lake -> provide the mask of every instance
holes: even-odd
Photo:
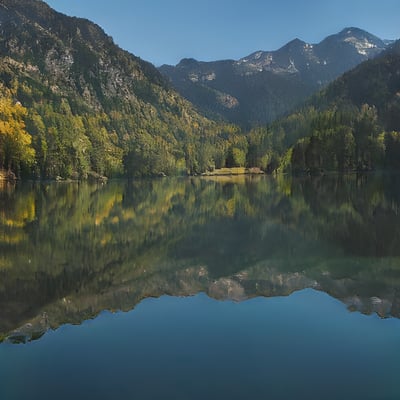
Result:
[[[30,399],[311,399],[392,400],[400,398],[399,364],[400,354],[400,175],[386,174],[330,175],[320,177],[254,176],[161,179],[138,181],[111,181],[106,184],[72,183],[26,183],[0,187],[0,398],[9,400]]]

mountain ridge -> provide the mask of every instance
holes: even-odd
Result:
[[[199,173],[214,165],[217,158],[222,164],[228,155],[229,142],[236,135],[227,133],[225,127],[208,120],[197,112],[193,106],[179,95],[152,64],[120,48],[101,27],[86,19],[71,17],[57,12],[41,0],[0,0],[0,79],[3,95],[7,97],[6,107],[15,107],[12,102],[24,106],[24,124],[31,135],[36,157],[31,165],[23,165],[22,158],[16,153],[0,153],[0,168],[10,168],[17,172],[28,170],[36,176],[43,178],[59,178],[85,177],[92,174],[101,175],[153,176],[186,173]]]
[[[388,46],[384,41],[369,33],[358,28],[348,27],[336,34],[331,35],[316,44],[310,44],[296,38],[274,51],[257,51],[237,60],[197,61],[193,59],[184,59],[175,66],[164,65],[158,68],[179,92],[207,115],[224,119],[230,122],[237,123],[247,128],[254,126],[267,124],[294,108],[311,95],[342,74],[364,61],[377,55]],[[227,107],[221,100],[228,96],[235,100]]]
[[[344,74],[314,96],[301,108],[271,125],[271,135],[280,135],[289,149],[281,160],[280,171],[319,174],[325,171],[367,171],[381,169],[397,171],[400,167],[399,159],[400,147],[400,40],[393,43],[376,57],[361,64]]]

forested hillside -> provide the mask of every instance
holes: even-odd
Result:
[[[88,176],[148,176],[183,173],[198,173],[218,165],[224,165],[229,153],[243,141],[236,128],[211,122],[196,112],[192,105],[178,95],[152,65],[120,49],[100,27],[84,19],[68,17],[54,11],[40,0],[0,0],[0,82],[1,88],[0,111],[0,168],[11,170],[17,175],[23,174],[43,178],[84,178]]]
[[[69,17],[56,12],[40,0],[0,0],[0,173],[46,179],[55,179],[121,176],[137,177],[201,173],[223,167],[258,167],[265,171],[317,172],[323,170],[368,170],[381,167],[400,168],[400,58],[398,41],[376,59],[367,61],[352,71],[347,73],[314,97],[301,109],[267,126],[258,126],[246,133],[237,126],[208,120],[176,92],[154,66],[119,48],[101,28],[87,20]],[[266,74],[279,76],[287,81],[298,75],[290,61],[298,51],[305,64],[316,56],[328,59],[330,48],[354,54],[372,56],[381,50],[380,40],[359,30],[349,29],[327,39],[314,49],[299,41],[295,41],[276,54],[260,53],[236,63],[235,68],[253,69],[260,65]],[[235,108],[235,98],[227,96],[221,98],[226,106]],[[213,82],[216,76],[203,70],[203,76]],[[188,59],[185,68],[195,68]],[[322,67],[317,62],[313,75]],[[219,66],[225,71],[226,62]]]
[[[366,170],[381,168],[400,169],[400,42],[398,41],[389,49],[373,60],[368,61],[347,73],[309,100],[303,108],[274,123],[267,129],[258,129],[249,135],[250,143],[249,149],[254,149],[249,154],[252,164],[264,164],[266,155],[275,159],[274,165],[282,171],[303,172]]]

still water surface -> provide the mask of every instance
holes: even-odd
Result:
[[[0,192],[0,339],[0,399],[103,399],[126,398],[151,399],[400,399],[399,364],[400,350],[400,177],[393,174],[293,179],[282,177],[159,180],[139,182],[111,182],[106,185],[72,184],[30,184],[4,188]]]

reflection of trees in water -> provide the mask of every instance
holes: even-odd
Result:
[[[390,175],[378,177],[374,175],[355,176],[348,176],[305,180],[301,186],[301,191],[314,219],[318,221],[318,230],[325,238],[341,247],[347,254],[352,255],[377,257],[400,256],[400,251],[399,243],[400,239],[400,230],[398,210],[400,195],[397,187],[399,182],[400,176]]]
[[[67,321],[78,322],[106,308],[130,308],[144,297],[165,294],[193,294],[200,290],[212,293],[241,293],[245,296],[289,294],[292,290],[312,286],[320,288],[356,307],[357,299],[350,300],[356,292],[363,298],[386,296],[394,305],[400,283],[398,260],[400,249],[399,193],[398,176],[329,176],[316,178],[264,177],[237,179],[167,179],[127,182],[111,182],[106,185],[72,184],[40,184],[18,185],[13,189],[0,191],[0,292],[2,331],[9,331],[45,310],[54,309],[49,323],[56,326]]]

